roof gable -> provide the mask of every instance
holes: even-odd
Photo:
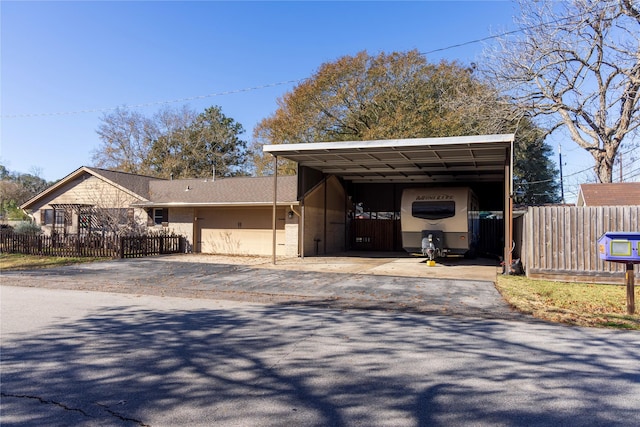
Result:
[[[640,205],[640,183],[634,183],[625,182],[617,183],[581,184],[577,201],[577,206],[610,206],[633,205]]]
[[[79,168],[21,205],[21,209],[28,209],[40,201],[52,196],[67,185],[85,175],[90,175],[106,182],[140,200],[148,200],[149,184],[150,180],[157,180],[159,179],[146,176],[108,170],[83,166]]]

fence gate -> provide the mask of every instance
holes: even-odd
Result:
[[[394,219],[356,219],[351,222],[351,249],[355,250],[378,251],[397,251],[402,249],[400,225],[400,220]]]

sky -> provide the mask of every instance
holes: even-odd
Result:
[[[392,1],[246,2],[199,1],[189,2],[142,1],[92,1],[40,2],[3,0],[0,4],[1,43],[0,70],[0,163],[11,171],[36,174],[50,182],[60,179],[82,166],[93,166],[93,154],[101,145],[96,131],[103,117],[118,107],[126,107],[149,116],[165,108],[179,108],[185,105],[200,113],[210,106],[220,106],[223,114],[241,124],[246,132],[242,137],[249,142],[255,125],[276,112],[278,99],[295,87],[296,82],[312,76],[322,64],[365,50],[372,55],[385,52],[417,50],[426,54],[428,61],[455,60],[465,65],[478,61],[486,44],[474,41],[517,28],[513,22],[518,11],[512,1]],[[575,186],[567,179],[565,189],[568,198],[577,193],[578,171],[591,167],[592,159],[571,141],[562,141],[563,173],[575,179]],[[549,141],[555,151],[560,141]]]

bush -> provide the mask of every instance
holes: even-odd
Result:
[[[17,224],[14,228],[14,233],[19,234],[39,235],[42,234],[42,229],[36,224],[26,221],[24,221]]]

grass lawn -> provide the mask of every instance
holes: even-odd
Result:
[[[0,270],[24,270],[40,268],[60,266],[108,259],[110,258],[82,257],[54,257],[14,254],[8,254],[2,253],[0,256]]]
[[[632,315],[627,315],[626,294],[626,284],[614,285],[571,283],[529,279],[521,276],[499,276],[496,284],[497,288],[507,302],[520,311],[548,321],[583,326],[640,330],[640,284],[636,283],[635,290],[635,297],[636,313]]]

